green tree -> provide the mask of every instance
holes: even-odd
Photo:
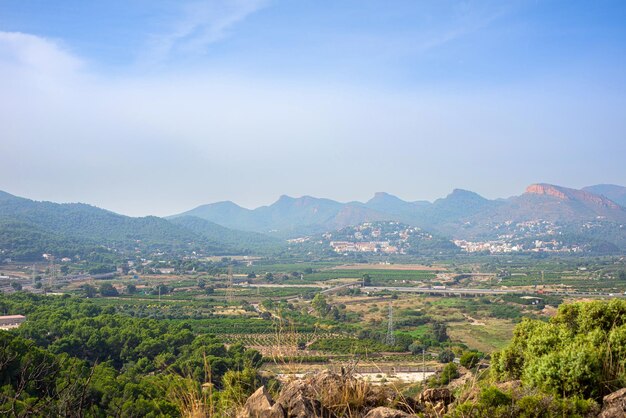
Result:
[[[93,298],[97,295],[97,290],[93,285],[89,284],[85,284],[81,286],[81,290],[82,290],[85,297],[89,298]]]
[[[100,294],[105,297],[116,296],[120,295],[119,294],[116,288],[110,283],[104,283],[100,285],[99,290]]]
[[[460,364],[466,368],[471,369],[477,366],[483,357],[481,353],[473,351],[466,351],[460,358]]]
[[[443,369],[440,376],[440,384],[442,385],[446,385],[451,381],[459,377],[459,373],[456,364],[455,364],[451,362],[447,364],[446,365]]]
[[[325,296],[321,293],[317,293],[313,299],[311,305],[316,312],[317,312],[320,317],[325,317],[328,313],[330,308]]]
[[[366,273],[367,274],[363,274],[362,279],[363,286],[371,286],[372,282],[371,277],[370,275]]]
[[[425,348],[423,344],[419,341],[417,340],[413,342],[408,346],[408,350],[414,355],[422,354],[422,353]]]
[[[434,322],[432,325],[432,329],[434,337],[437,342],[444,342],[448,340],[447,329],[447,327],[445,323],[441,322]]]
[[[449,349],[446,349],[439,353],[438,358],[439,362],[444,363],[450,363],[454,360],[455,356],[453,352]]]

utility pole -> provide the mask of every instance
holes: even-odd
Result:
[[[228,267],[228,281],[227,296],[226,300],[228,304],[231,304],[233,300],[233,272],[232,265]]]
[[[422,360],[423,378],[422,382],[425,382],[426,378],[425,361],[425,348],[422,348]]]
[[[52,288],[56,272],[55,259],[54,255],[50,255],[49,258],[49,267],[48,286],[48,290],[52,291]]]
[[[395,344],[395,337],[393,331],[393,309],[391,301],[389,305],[388,323],[388,327],[386,339],[386,344],[390,346],[396,345]]]

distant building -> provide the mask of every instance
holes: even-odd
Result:
[[[10,315],[6,316],[0,316],[0,329],[4,330],[8,330],[10,329],[19,327],[26,319],[26,317],[22,315]]]

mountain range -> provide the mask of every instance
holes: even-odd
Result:
[[[250,210],[229,201],[203,205],[189,211],[168,217],[172,219],[182,216],[193,216],[208,220],[227,227],[291,237],[300,234],[328,231],[368,221],[396,220],[457,238],[466,238],[487,233],[494,224],[510,222],[516,223],[541,220],[565,224],[595,221],[626,223],[626,208],[607,196],[613,197],[620,202],[626,194],[626,187],[602,185],[592,186],[579,190],[548,184],[535,184],[528,186],[523,194],[506,199],[489,200],[471,191],[456,189],[447,196],[431,203],[426,201],[409,202],[384,192],[377,193],[367,202],[351,202],[345,203],[307,196],[296,198],[281,196],[274,204]]]
[[[384,192],[376,193],[368,202],[343,202],[307,196],[297,198],[282,196],[273,204],[249,210],[229,201],[208,204],[167,218],[125,216],[82,203],[64,203],[40,202],[0,192],[0,255],[26,259],[40,258],[42,253],[60,249],[59,254],[76,254],[87,249],[112,247],[116,250],[131,251],[197,252],[201,254],[261,254],[285,249],[285,239],[317,234],[367,222],[382,221],[396,221],[415,226],[449,239],[470,240],[490,240],[512,237],[531,239],[557,233],[561,241],[594,243],[595,247],[626,252],[626,187],[614,185],[594,185],[579,190],[548,184],[534,184],[527,187],[523,194],[505,199],[487,199],[471,191],[456,189],[446,196],[433,202],[421,201],[408,202]]]
[[[195,251],[201,254],[263,253],[265,249],[283,246],[282,240],[253,232],[231,230],[204,219],[187,217],[181,217],[171,221],[155,216],[131,217],[118,214],[82,203],[56,203],[34,201],[0,191],[0,257],[21,260],[39,260],[44,252],[62,256],[83,255],[103,248],[116,251],[146,252],[189,253]]]

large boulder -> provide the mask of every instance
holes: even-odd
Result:
[[[426,403],[435,404],[442,403],[446,405],[450,404],[454,401],[454,397],[448,388],[430,388],[423,391],[418,397],[418,402],[426,404]]]
[[[248,398],[244,406],[237,416],[237,418],[285,418],[285,413],[281,405],[273,403],[272,399],[265,386],[262,386]]]
[[[285,413],[287,418],[327,417],[333,417],[333,413],[324,407],[319,399],[318,389],[306,381],[296,380],[285,385],[281,391],[275,403],[281,406]]]
[[[605,396],[603,399],[602,412],[597,416],[600,418],[622,418],[626,417],[626,388],[624,388]]]
[[[346,415],[355,416],[362,416],[374,408],[390,405],[395,405],[399,408],[412,413],[422,406],[415,404],[414,399],[397,399],[393,391],[388,388],[372,386],[369,382],[355,378],[351,373],[344,372],[340,374],[327,371],[321,371],[306,375],[302,378],[285,383],[274,403],[266,389],[262,387],[249,397],[237,418],[256,418],[260,417],[277,418],[306,418],[310,417],[325,418],[332,418]],[[393,412],[397,415],[367,415],[371,417],[400,417],[413,416],[399,410],[387,409],[389,410],[373,409],[379,414]]]

